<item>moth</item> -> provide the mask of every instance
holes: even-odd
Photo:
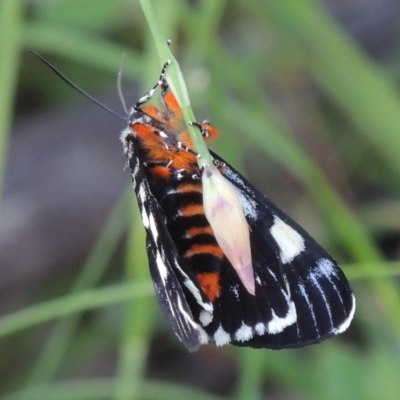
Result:
[[[151,275],[159,303],[177,336],[191,352],[210,341],[218,346],[229,344],[240,346],[276,349],[298,347],[316,343],[341,333],[348,328],[355,312],[355,299],[345,275],[331,256],[303,229],[219,156],[211,152],[214,162],[222,175],[233,187],[238,197],[249,228],[254,285],[254,292],[247,288],[224,253],[205,214],[201,170],[178,102],[168,84],[166,77],[167,62],[156,85],[132,107],[127,128],[121,133],[121,139],[128,162],[147,238],[147,250]],[[218,135],[218,131],[208,120],[197,125],[206,142]],[[156,107],[149,101],[157,95],[160,105]],[[227,222],[226,229],[236,229]]]

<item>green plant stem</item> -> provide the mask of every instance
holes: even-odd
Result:
[[[196,120],[190,104],[188,92],[178,63],[167,44],[167,41],[160,30],[159,25],[152,6],[149,0],[139,0],[154,39],[162,66],[167,60],[171,61],[167,74],[168,82],[180,105],[195,151],[202,156],[198,160],[199,166],[213,166],[213,162],[210,154],[201,134],[197,128],[192,127],[190,123]]]
[[[11,123],[16,87],[17,78],[19,67],[19,60],[21,49],[21,36],[23,24],[24,0],[2,0],[0,3],[0,45],[1,43],[0,58],[0,200],[2,196],[3,181],[7,159],[6,154],[8,146],[8,140]]]

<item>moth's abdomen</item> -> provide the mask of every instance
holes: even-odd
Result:
[[[219,295],[220,289],[220,267],[224,255],[216,240],[212,229],[206,217],[204,212],[201,181],[194,179],[184,179],[186,180],[169,182],[164,189],[164,193],[157,193],[162,207],[166,212],[167,226],[169,231],[173,237],[179,253],[184,257],[208,298],[212,301]],[[159,182],[158,187],[161,187]]]

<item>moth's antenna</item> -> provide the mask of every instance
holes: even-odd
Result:
[[[122,91],[122,83],[121,85],[122,78],[125,62],[126,57],[126,53],[123,53],[121,61],[120,69],[118,73],[117,84],[117,88],[119,97],[122,104],[122,106],[128,117],[129,117],[129,113],[127,109],[124,97]]]
[[[120,115],[106,106],[96,99],[87,93],[75,84],[65,76],[58,70],[48,61],[42,57],[42,56],[35,52],[31,50],[29,50],[31,53],[37,57],[48,67],[59,77],[66,83],[74,89],[93,102],[105,110],[121,119],[125,120],[125,122],[127,118]]]

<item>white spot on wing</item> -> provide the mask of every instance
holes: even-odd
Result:
[[[265,334],[266,330],[266,328],[265,324],[261,323],[257,323],[259,324],[256,324],[254,328],[257,334],[261,336],[261,335]]]
[[[235,340],[243,342],[248,340],[252,338],[253,337],[252,328],[244,323],[242,323],[241,327],[236,331],[235,336]]]
[[[222,346],[227,344],[230,343],[231,339],[230,335],[223,329],[221,325],[219,327],[214,334],[213,338],[216,345],[218,346]]]
[[[209,338],[206,332],[200,327],[199,326],[200,339],[200,343],[203,344],[207,344],[209,340]]]
[[[317,263],[317,268],[313,270],[313,272],[314,276],[318,279],[324,277],[322,278],[327,278],[336,292],[339,299],[343,306],[343,300],[339,290],[338,289],[336,285],[332,280],[331,278],[332,276],[337,277],[335,264],[333,263],[328,259],[323,258],[325,259],[320,259]]]
[[[155,222],[153,214],[150,214],[149,220],[149,224],[151,232],[155,241],[157,240],[158,236],[158,231]]]
[[[194,321],[191,316],[187,313],[182,304],[180,296],[177,297],[177,302],[180,315],[184,317],[188,324],[192,326],[199,334],[200,336],[200,340],[201,344],[206,344],[208,341],[208,336],[201,326]]]
[[[147,199],[147,195],[144,185],[141,185],[139,189],[139,195],[141,199],[143,202],[144,203]]]
[[[333,322],[331,307],[326,298],[325,294],[318,281],[318,279],[323,278],[327,278],[336,292],[341,303],[344,304],[342,297],[339,291],[334,283],[331,279],[332,276],[336,276],[336,268],[334,263],[327,259],[322,259],[318,261],[317,266],[309,275],[308,278],[311,281],[315,288],[317,288],[321,295],[325,304],[326,309],[329,317],[332,328],[332,334],[339,334],[345,331],[349,326],[354,316],[355,310],[355,298],[352,293],[352,307],[348,316],[342,324],[335,328]]]
[[[157,268],[163,281],[164,282],[165,282],[168,276],[168,270],[162,257],[159,251],[157,251],[156,256],[156,262]]]
[[[213,318],[212,314],[211,313],[204,310],[202,310],[200,314],[199,319],[202,325],[205,326],[209,325],[211,322]]]
[[[273,310],[272,311],[272,315],[273,317],[271,321],[269,321],[267,328],[268,333],[272,334],[276,334],[282,332],[284,328],[285,328],[295,323],[297,319],[297,315],[296,310],[294,303],[291,301],[287,304],[289,304],[289,308],[287,313],[285,317],[282,318],[277,316]]]
[[[143,204],[141,211],[141,215],[144,227],[147,229],[149,229],[150,224],[146,209],[145,208]]]
[[[139,190],[138,197],[139,195],[141,206],[141,212],[143,223],[146,229],[149,229],[150,224],[146,209],[145,210],[145,206],[147,198],[147,194],[145,189],[143,185],[140,185]]]
[[[230,289],[234,295],[237,301],[238,299],[239,301],[239,285],[232,285],[230,288]]]
[[[280,248],[280,255],[282,263],[285,264],[290,262],[305,249],[304,238],[297,232],[291,227],[275,215],[274,220],[274,225],[271,227],[270,232],[274,238]]]
[[[347,319],[339,326],[332,331],[336,334],[339,334],[347,330],[354,316],[355,311],[356,307],[356,301],[354,295],[352,295],[352,308]]]
[[[318,261],[317,266],[318,270],[314,270],[316,271],[314,272],[317,277],[324,276],[329,277],[333,275],[333,276],[337,276],[336,273],[336,269],[334,264],[328,259],[323,258]]]

